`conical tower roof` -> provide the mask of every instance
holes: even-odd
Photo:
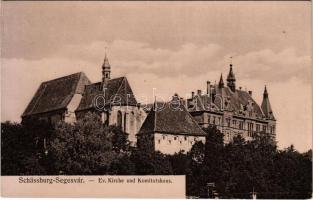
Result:
[[[266,86],[265,87],[263,95],[263,100],[261,106],[261,108],[266,118],[275,120],[275,119],[271,106],[268,96],[268,92]]]

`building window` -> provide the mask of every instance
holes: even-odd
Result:
[[[221,117],[218,117],[218,125],[221,125]]]
[[[180,144],[182,144],[182,141],[180,141]]]
[[[208,124],[210,124],[210,115],[208,115]]]
[[[230,127],[230,122],[231,120],[230,119],[226,119],[227,121],[227,126]]]
[[[233,120],[233,127],[236,128],[237,126],[237,121],[235,120]]]
[[[123,112],[119,111],[117,113],[117,127],[122,128],[122,113]]]
[[[244,123],[245,122],[241,121],[239,123],[239,129],[242,130],[244,129]]]
[[[174,140],[177,140],[177,137],[175,135]]]
[[[171,144],[171,140],[168,140],[169,144]]]
[[[158,140],[158,144],[160,144],[160,140]]]
[[[128,131],[126,130],[127,124],[127,113],[125,113],[124,116],[124,125],[123,129],[124,127],[124,132]]]
[[[215,122],[216,118],[214,115],[213,119],[213,123],[215,126]]]
[[[165,140],[165,135],[163,135],[163,140]]]
[[[263,125],[263,130],[265,133],[267,129],[266,125]]]
[[[256,124],[256,132],[260,132],[260,124]]]
[[[253,135],[253,123],[248,123],[248,136],[252,137]]]
[[[186,141],[187,140],[187,136],[184,136],[184,140]]]

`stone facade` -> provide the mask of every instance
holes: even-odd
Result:
[[[201,127],[207,127],[210,125],[215,125],[224,135],[225,144],[231,142],[236,135],[240,135],[247,140],[251,140],[257,134],[263,132],[269,134],[275,141],[276,135],[276,120],[273,114],[269,101],[267,89],[264,90],[262,106],[260,106],[252,99],[252,91],[244,91],[240,88],[236,90],[236,80],[231,64],[229,74],[227,79],[228,85],[224,86],[223,78],[221,74],[219,83],[212,86],[208,80],[207,85],[207,91],[204,95],[199,89],[196,95],[193,91],[191,98],[187,99],[187,106],[190,113]]]

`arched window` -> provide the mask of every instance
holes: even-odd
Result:
[[[122,113],[123,112],[119,111],[117,113],[117,127],[122,128]]]
[[[123,129],[125,133],[127,130],[126,128],[127,124],[127,113],[125,113],[124,116],[124,124]]]
[[[135,120],[135,115],[133,111],[132,110],[130,117],[129,121],[130,119],[130,132],[134,134],[136,133]]]

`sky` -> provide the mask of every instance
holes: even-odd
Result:
[[[277,122],[277,138],[279,148],[285,148],[292,144],[301,152],[312,148],[311,30],[311,1],[279,1],[201,2],[82,2],[12,2],[4,1],[2,5],[1,70],[1,121],[11,120],[19,122],[21,115],[39,86],[41,82],[82,71],[94,82],[101,81],[101,68],[106,48],[112,70],[111,77],[126,76],[138,100],[152,102],[155,96],[165,99],[176,93],[183,97],[190,96],[192,91],[206,90],[206,81],[217,82],[221,73],[226,77],[232,61],[238,87],[253,91],[253,96],[257,102],[261,103],[264,86],[267,85],[270,100]]]

